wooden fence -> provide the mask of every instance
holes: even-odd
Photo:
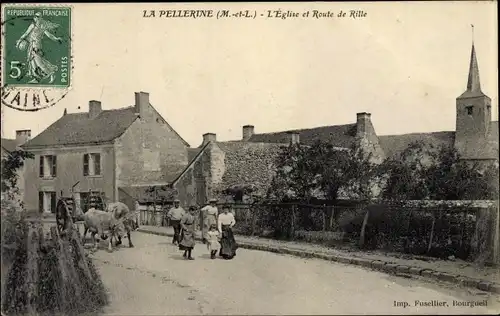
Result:
[[[375,249],[383,249],[401,252],[439,257],[455,257],[465,259],[476,259],[499,264],[499,237],[500,227],[497,201],[412,201],[396,202],[378,201],[374,203],[346,203],[335,205],[328,205],[297,203],[229,204],[237,222],[234,230],[239,234],[293,240],[303,240],[311,242],[324,242],[330,244],[354,243],[364,248]],[[141,224],[146,225],[169,226],[165,216],[171,205],[157,205],[155,212],[152,206],[141,211]],[[203,219],[200,215],[200,228]],[[224,204],[218,204],[220,210]]]

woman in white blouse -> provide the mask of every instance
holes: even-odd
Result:
[[[237,246],[232,229],[236,223],[234,216],[230,211],[229,213],[230,207],[226,204],[223,208],[223,213],[219,215],[218,220],[218,228],[222,236],[220,241],[221,247],[219,255],[225,259],[232,259],[236,254]]]
[[[217,225],[218,210],[216,205],[217,201],[216,199],[210,199],[209,204],[201,209],[203,227],[202,228],[202,237],[205,244],[206,240],[206,237],[209,230],[212,225]]]

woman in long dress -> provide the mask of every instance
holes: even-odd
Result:
[[[223,213],[219,215],[218,222],[218,228],[222,235],[220,243],[221,247],[219,255],[225,259],[229,260],[236,256],[236,251],[238,247],[236,243],[232,229],[236,223],[234,216],[229,210],[229,206],[223,206]]]
[[[203,225],[202,230],[203,242],[206,243],[207,241],[205,237],[207,234],[209,230],[212,225],[217,225],[218,212],[217,205],[216,207],[217,200],[212,198],[209,202],[210,204],[206,206],[201,209],[203,218]]]
[[[183,257],[189,260],[195,260],[192,256],[192,251],[195,245],[195,218],[194,214],[196,211],[196,207],[191,206],[188,213],[184,214],[181,220],[181,233],[179,245],[179,249],[184,251]]]
[[[55,79],[55,74],[59,68],[55,65],[54,65],[43,56],[47,55],[42,46],[42,40],[46,36],[53,41],[61,43],[62,42],[62,38],[56,36],[51,33],[59,25],[43,19],[42,20],[40,12],[35,14],[33,21],[25,32],[16,43],[16,47],[19,49],[24,50],[27,42],[27,56],[28,76],[32,78],[31,83],[37,83],[44,79],[49,78],[49,82],[52,83]]]

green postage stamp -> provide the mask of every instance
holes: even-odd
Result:
[[[3,7],[2,38],[3,45],[2,58],[2,102],[7,105],[21,110],[32,111],[49,106],[61,96],[61,91],[68,89],[71,85],[72,63],[71,18],[71,7],[27,5],[19,6],[13,5]],[[37,88],[46,88],[32,92]]]

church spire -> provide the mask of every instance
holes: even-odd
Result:
[[[467,91],[470,92],[481,92],[480,79],[478,65],[477,60],[474,43],[474,27],[475,26],[471,25],[472,29],[472,47],[470,61],[469,72],[467,86]]]

